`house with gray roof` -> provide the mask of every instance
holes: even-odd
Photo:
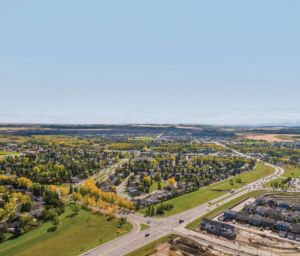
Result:
[[[249,224],[257,226],[261,224],[262,218],[260,215],[254,214],[256,215],[250,215],[248,221]]]

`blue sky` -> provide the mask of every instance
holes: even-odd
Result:
[[[260,124],[300,122],[300,14],[300,1],[253,0],[243,1],[220,0],[208,1],[170,1],[98,1],[66,0],[62,1],[14,0],[16,1],[0,1],[0,123],[154,123],[240,124]]]

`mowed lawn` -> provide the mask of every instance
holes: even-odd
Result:
[[[284,170],[285,171],[283,175],[281,176],[283,177],[287,177],[298,178],[300,175],[300,170],[299,168],[295,168],[295,166],[291,165],[284,165],[282,166],[281,166]]]
[[[46,223],[41,227],[29,232],[26,234],[17,238],[7,241],[0,245],[0,255],[35,256],[47,256],[58,255],[65,256],[78,255],[82,253],[81,248],[83,247],[85,251],[123,235],[133,229],[132,224],[128,223],[128,230],[124,227],[119,229],[117,228],[118,222],[116,219],[109,221],[103,216],[98,213],[95,213],[91,211],[85,212],[82,208],[77,216],[74,217],[70,206],[67,206],[65,213],[61,215],[61,221],[56,231],[52,232],[47,230],[52,227],[51,222]],[[116,234],[118,229],[120,234]],[[100,244],[100,239],[102,240]]]
[[[149,191],[150,193],[154,191],[154,190],[158,190],[158,183],[154,183],[152,184],[154,185],[150,186],[150,190]],[[160,182],[161,186],[161,189],[163,189],[166,185],[167,187],[168,183]]]
[[[257,167],[255,170],[233,177],[232,180],[234,181],[234,185],[233,186],[230,184],[230,180],[228,180],[225,184],[215,187],[216,189],[227,190],[236,189],[244,186],[255,181],[272,174],[275,172],[274,168],[271,167],[263,164],[261,163],[257,163]],[[237,178],[242,180],[243,183],[237,183],[235,182]]]
[[[229,190],[235,188],[241,187],[256,180],[274,173],[274,169],[261,163],[258,163],[257,168],[254,170],[247,173],[236,176],[232,179],[240,178],[247,183],[245,183],[236,185],[236,187],[230,185],[229,180],[225,180],[207,187],[202,188],[196,191],[174,198],[167,201],[166,202],[174,205],[174,208],[170,211],[165,212],[164,216],[170,216],[191,209],[200,205],[206,202],[221,196],[229,192],[226,191],[211,191],[211,189],[216,189]],[[145,215],[146,213],[146,208],[138,210],[138,212]]]

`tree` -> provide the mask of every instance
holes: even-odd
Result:
[[[69,194],[73,194],[73,187],[74,186],[70,185],[69,192]]]
[[[33,221],[33,217],[29,215],[23,215],[20,219],[20,227],[25,231],[27,231],[30,227],[31,226]]]
[[[150,187],[151,185],[151,178],[147,176],[143,178],[144,185],[147,187]]]
[[[21,178],[18,178],[16,182],[17,182],[19,188],[20,187],[27,188],[31,187],[32,183],[31,180],[28,179],[24,177],[19,177]]]
[[[230,183],[230,185],[233,186],[234,184],[234,182],[231,178]]]
[[[62,187],[60,189],[61,195],[62,197],[66,197],[68,194],[68,193],[67,189],[66,189]]]
[[[162,183],[158,182],[158,189],[161,190],[161,184]]]
[[[75,215],[79,215],[78,214],[80,210],[80,205],[76,204],[74,205],[73,205],[72,209],[75,214]]]
[[[81,194],[74,192],[72,196],[72,198],[76,205],[77,201],[81,201],[82,199],[82,198]]]
[[[53,226],[56,228],[58,227],[56,226],[58,226],[60,222],[60,218],[58,217],[54,217],[52,221]]]
[[[171,178],[167,180],[167,181],[169,185],[175,185],[176,182],[174,177]]]
[[[117,188],[118,187],[114,186],[110,189],[114,192],[115,192]]]

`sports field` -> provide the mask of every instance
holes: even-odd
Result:
[[[53,231],[51,222],[46,222],[40,227],[17,238],[14,238],[5,242],[0,245],[0,255],[35,256],[41,256],[65,255],[67,256],[78,255],[82,253],[81,249],[84,248],[85,251],[123,235],[129,232],[134,227],[128,222],[128,231],[125,227],[117,229],[118,223],[116,219],[109,221],[104,216],[94,212],[81,209],[77,216],[73,214],[70,206],[68,205],[64,214],[61,215],[61,220],[57,230]]]

